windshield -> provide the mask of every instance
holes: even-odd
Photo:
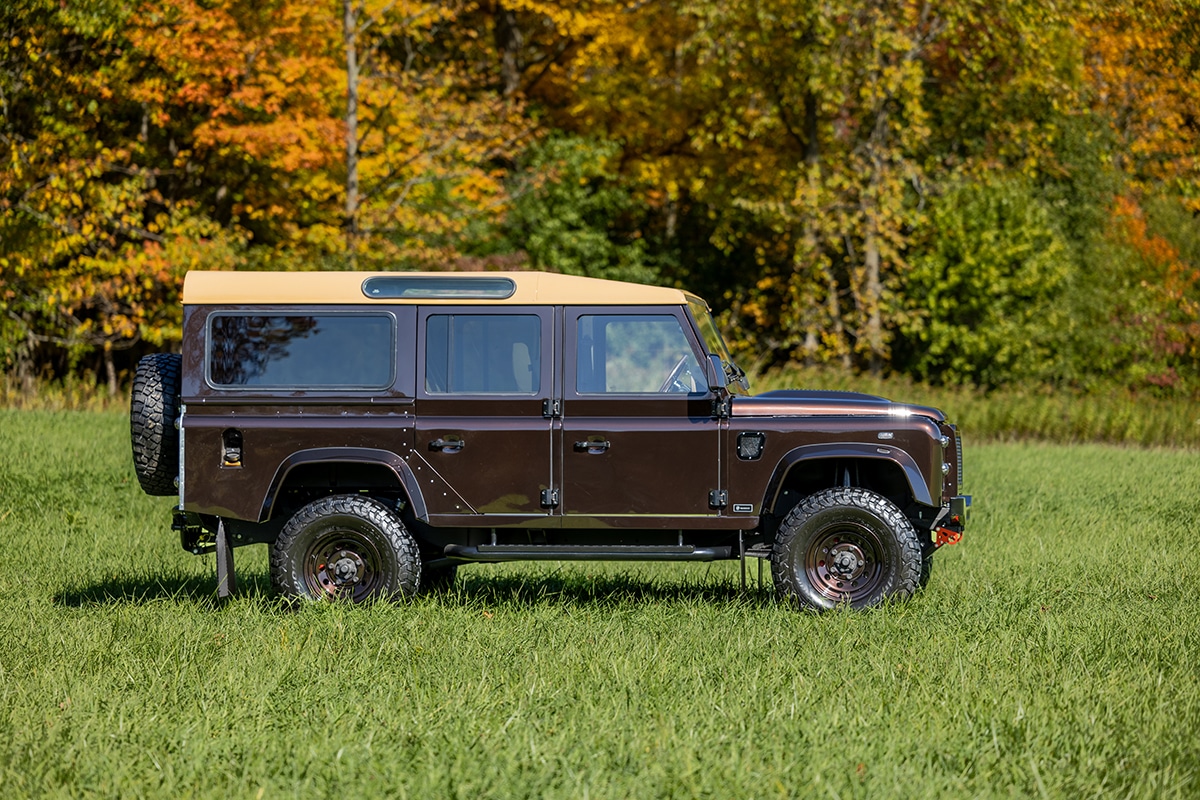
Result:
[[[746,374],[733,363],[727,346],[717,326],[709,309],[703,300],[689,296],[688,300],[689,308],[703,338],[705,346],[710,354],[719,356],[724,364],[728,381],[742,384],[742,388],[748,391],[748,386],[743,383]]]

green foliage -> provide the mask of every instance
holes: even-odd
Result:
[[[1048,377],[1040,373],[1060,346],[1060,333],[1068,322],[1060,295],[1070,273],[1069,250],[1055,228],[1050,210],[1040,202],[1027,182],[1012,179],[956,186],[934,200],[929,213],[928,242],[913,258],[903,288],[909,311],[899,331],[904,340],[895,366],[926,380],[993,386],[1011,382]]]
[[[739,353],[767,364],[806,363],[990,384],[1034,380],[1087,388],[1115,375],[1136,390],[1183,394],[1200,391],[1200,318],[1187,214],[1200,210],[1199,74],[1195,3],[1156,0],[1147,4],[959,1],[884,5],[858,0],[831,6],[782,0],[580,4],[557,0],[510,3],[246,3],[239,0],[20,0],[0,5],[0,352],[6,372],[65,374],[102,368],[112,386],[122,365],[112,353],[177,345],[177,310],[148,307],[176,302],[179,266],[157,271],[153,249],[211,256],[211,265],[274,269],[526,267],[682,285],[702,291],[728,322]]]
[[[514,183],[512,207],[505,220],[504,231],[511,245],[527,253],[531,267],[567,274],[650,283],[654,281],[657,273],[640,230],[636,227],[645,212],[612,165],[620,150],[617,144],[556,133],[531,147],[522,161]]]
[[[967,445],[966,476],[976,507],[963,543],[937,553],[930,587],[910,602],[863,613],[802,615],[756,591],[738,589],[737,565],[483,565],[464,568],[453,592],[410,603],[285,609],[268,597],[264,547],[238,548],[240,597],[217,608],[212,560],[183,553],[169,526],[171,499],[143,496],[131,472],[124,415],[2,411],[0,423],[0,536],[19,557],[0,573],[0,777],[14,796],[264,797],[323,796],[452,798],[709,797],[1076,797],[1187,798],[1195,795],[1200,701],[1193,662],[1200,611],[1192,578],[1200,569],[1191,523],[1199,514],[1200,456],[1192,452],[1015,444]]]

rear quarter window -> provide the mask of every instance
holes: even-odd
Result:
[[[214,314],[209,321],[207,361],[207,377],[210,384],[217,388],[274,389],[384,389],[390,387],[395,377],[396,321],[390,313],[324,313],[281,315],[249,314]]]

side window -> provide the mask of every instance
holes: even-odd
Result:
[[[541,319],[533,315],[465,314],[429,315],[426,326],[425,371],[425,392],[432,394],[532,394],[540,391]]]
[[[392,385],[395,360],[395,321],[391,315],[382,313],[356,314],[319,313],[307,315],[216,314],[210,318],[208,342],[208,379],[216,387],[250,389],[383,389]]]
[[[579,318],[577,332],[576,391],[581,394],[622,393],[692,393],[704,391],[703,371],[678,319],[671,315],[584,315]]]

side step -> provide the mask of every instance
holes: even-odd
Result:
[[[470,546],[450,544],[444,548],[444,556],[450,562],[501,562],[523,560],[564,561],[710,561],[734,558],[733,548],[728,546],[716,547],[697,547],[689,545],[669,545],[655,546],[633,545],[511,545],[505,544]]]

